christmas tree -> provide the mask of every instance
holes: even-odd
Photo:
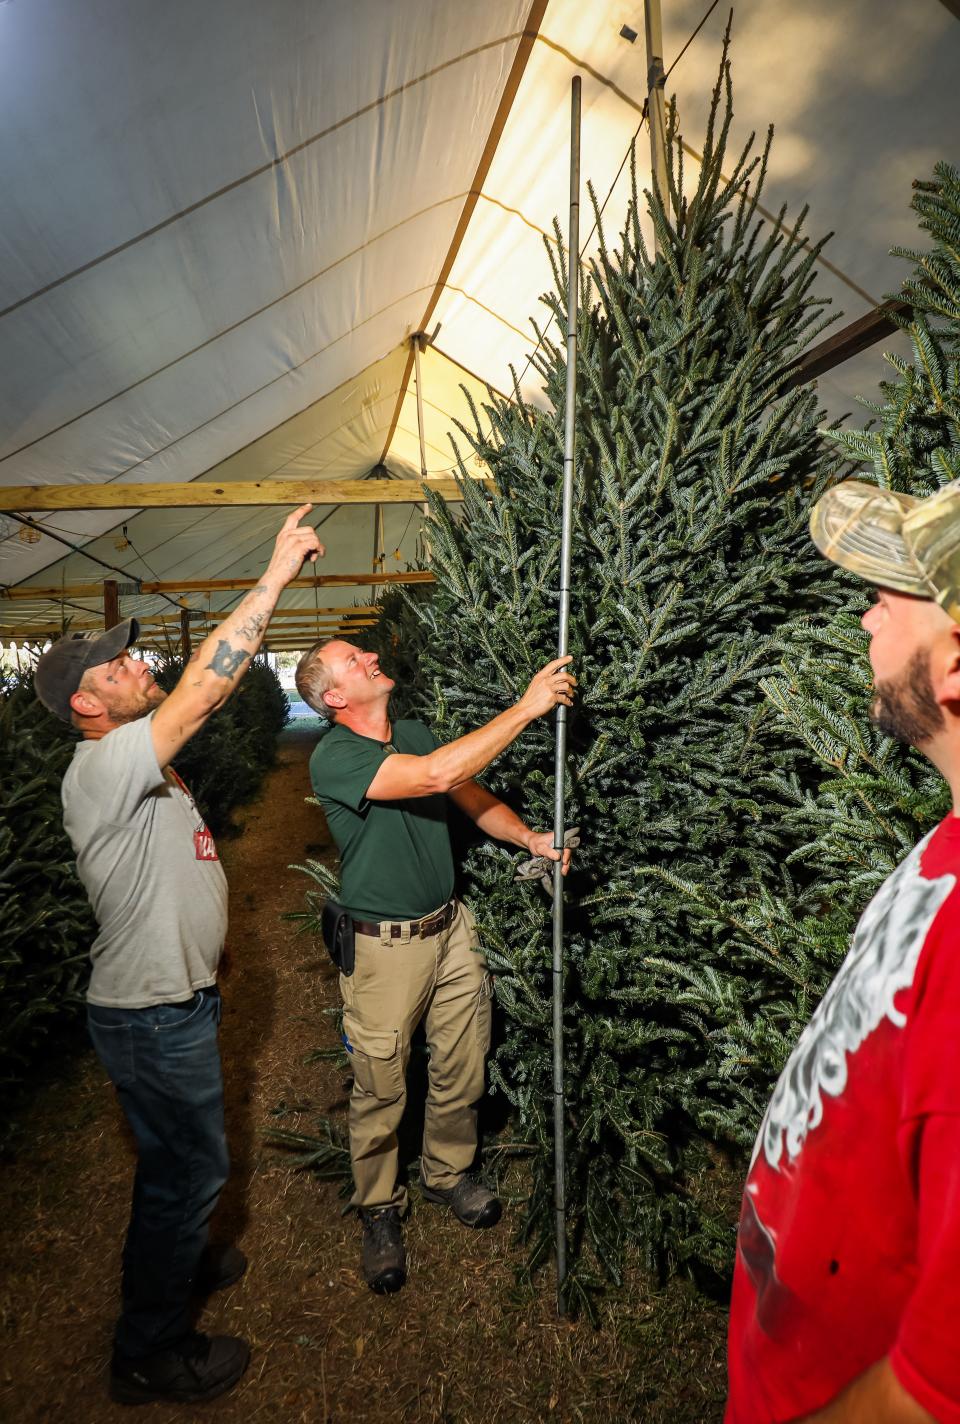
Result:
[[[781,821],[782,784],[800,785],[813,760],[763,695],[762,680],[776,673],[784,626],[798,609],[840,605],[846,596],[808,540],[807,508],[839,463],[816,431],[824,418],[810,389],[788,389],[792,365],[824,321],[812,288],[817,245],[800,236],[804,217],[771,225],[757,215],[771,140],[756,154],[752,140],[724,175],[733,100],[725,53],[693,192],[686,196],[676,109],[668,114],[669,178],[666,195],[633,192],[618,247],[602,246],[582,284],[571,646],[582,691],[570,723],[567,804],[583,841],[567,884],[565,1014],[570,1305],[587,1302],[592,1282],[620,1277],[623,1246],[633,1239],[659,1267],[726,1263],[732,1232],[704,1203],[709,1138],[734,1135],[741,1096],[715,1038],[732,1016],[691,1001],[688,974],[711,976],[730,993],[747,992],[721,976],[724,930],[690,922],[691,894],[713,903],[753,890],[783,896],[797,828]],[[535,353],[547,408],[493,397],[462,435],[495,478],[493,493],[464,478],[464,519],[432,497],[429,533],[434,594],[412,608],[422,709],[443,741],[476,727],[514,700],[556,647],[564,382],[563,352],[544,330]],[[537,884],[514,882],[516,855],[484,843],[466,857],[463,891],[478,917],[505,1022],[489,1076],[514,1107],[515,1128],[533,1148],[533,1185],[524,1226],[534,1267],[552,1244],[550,902]],[[546,720],[528,729],[483,778],[534,827],[552,825],[553,726]],[[563,328],[566,272],[559,234],[554,257],[558,291],[544,300]],[[656,253],[644,243],[640,216],[645,201],[656,233]]]
[[[789,885],[779,896],[734,892],[723,901],[688,883],[691,909],[722,940],[727,969],[712,978],[686,970],[687,1004],[716,1026],[714,1037],[727,1081],[737,1086],[741,1101],[731,1114],[738,1136],[751,1139],[775,1077],[846,951],[857,918],[882,881],[922,835],[950,809],[949,791],[927,760],[883,736],[869,721],[871,673],[859,618],[871,596],[862,583],[837,570],[831,576],[845,592],[844,607],[825,616],[797,616],[784,634],[780,668],[763,686],[784,728],[813,755],[820,770],[802,784],[790,775],[773,778],[783,800],[783,820],[796,847],[788,858]],[[960,476],[960,173],[942,163],[930,182],[916,183],[913,206],[933,244],[928,252],[894,251],[914,266],[900,293],[912,306],[899,323],[911,336],[912,360],[886,355],[894,376],[881,385],[881,401],[863,401],[873,417],[873,428],[832,433],[846,455],[871,467],[859,476],[904,493],[923,496]]]

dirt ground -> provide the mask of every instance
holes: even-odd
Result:
[[[291,1167],[289,1157],[265,1141],[272,1126],[310,1133],[320,1115],[345,1122],[344,1074],[334,1061],[307,1061],[317,1048],[335,1044],[336,981],[322,948],[296,933],[280,914],[301,907],[305,880],[289,863],[331,855],[321,814],[304,802],[313,730],[294,726],[281,737],[279,760],[259,799],[239,813],[243,833],[222,843],[221,852],[231,887],[231,971],[222,984],[225,1002],[222,1041],[233,1174],[217,1212],[214,1235],[241,1244],[251,1262],[244,1280],[207,1302],[199,1323],[207,1332],[241,1334],[252,1343],[250,1369],[235,1391],[200,1408],[144,1406],[136,1416],[147,1424],[190,1419],[317,1424],[481,1424],[518,1424],[522,1421],[642,1421],[646,1424],[709,1424],[722,1418],[724,1313],[681,1281],[657,1293],[639,1272],[601,1307],[601,1328],[557,1319],[549,1277],[533,1288],[515,1283],[523,1252],[512,1240],[510,1212],[493,1232],[468,1232],[447,1213],[416,1200],[406,1228],[410,1282],[396,1297],[374,1297],[359,1275],[359,1226],[343,1209],[336,1185]],[[15,1424],[108,1424],[130,1416],[107,1398],[106,1380],[132,1174],[133,1150],[111,1086],[91,1051],[85,1049],[41,1083],[23,1112],[17,1150],[0,1181],[0,1419]]]

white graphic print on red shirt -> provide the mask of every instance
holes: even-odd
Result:
[[[864,1369],[889,1354],[899,1379],[939,1419],[960,1423],[960,1368],[954,1343],[935,1323],[938,1312],[953,1321],[960,1298],[947,1304],[928,1284],[926,1241],[931,1229],[922,1211],[946,1180],[960,1185],[960,1048],[960,940],[960,820],[952,815],[913,850],[885,882],[862,916],[843,965],[793,1051],[774,1092],[758,1136],[743,1198],[730,1325],[728,1424],[764,1424],[797,1418],[822,1407]],[[960,1251],[960,1221],[946,1215]]]
[[[806,1135],[822,1121],[824,1093],[837,1098],[847,1085],[847,1062],[885,1017],[901,1029],[907,1018],[893,1003],[899,991],[912,985],[917,963],[932,922],[956,881],[952,875],[929,881],[919,875],[921,855],[929,837],[919,844],[884,883],[859,920],[848,955],[809,1024],[805,1028],[777,1084],[755,1145],[751,1167],[762,1149],[770,1168],[778,1169],[784,1148],[791,1159],[799,1155]]]

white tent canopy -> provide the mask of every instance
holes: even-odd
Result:
[[[420,451],[410,335],[441,326],[421,365],[427,473],[448,474],[455,462],[448,434],[469,418],[461,382],[481,401],[486,384],[510,392],[512,364],[529,399],[539,399],[529,323],[552,280],[542,238],[567,204],[570,77],[583,75],[583,172],[602,200],[613,239],[626,204],[626,171],[614,181],[640,118],[647,87],[642,0],[489,0],[483,7],[458,0],[203,0],[0,0],[0,484],[122,483],[131,486],[129,510],[37,514],[47,534],[25,543],[22,525],[0,514],[0,584],[95,585],[110,573],[51,537],[67,539],[133,579],[243,578],[260,572],[281,514],[277,508],[137,510],[136,483],[420,475]],[[909,204],[911,180],[958,153],[960,26],[953,0],[807,0],[740,0],[734,22],[734,145],[776,123],[766,207],[810,205],[809,237],[834,229],[817,282],[847,323],[878,304],[904,273],[888,247],[918,240]],[[665,59],[689,148],[696,152],[727,13],[705,0],[662,0]],[[328,547],[323,573],[354,573],[373,567],[375,529],[370,505],[317,508]],[[882,373],[882,344],[820,378],[820,395],[831,414],[850,410],[856,393],[873,394]],[[414,556],[420,515],[413,501],[383,506],[384,568],[402,570]],[[29,631],[59,618],[57,604],[5,601],[0,623]],[[322,590],[329,605],[369,601],[369,588]],[[123,614],[171,611],[159,598],[128,596]],[[286,605],[316,606],[315,590],[289,592]],[[647,131],[638,140],[642,182],[649,183]],[[227,596],[188,599],[195,607],[224,606]]]

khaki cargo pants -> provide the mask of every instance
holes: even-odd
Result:
[[[406,1189],[398,1183],[397,1130],[406,1104],[406,1075],[413,1032],[423,1020],[429,1047],[428,1089],[421,1162],[422,1179],[429,1187],[451,1188],[471,1166],[477,1146],[476,1104],[483,1092],[485,1058],[490,1045],[492,981],[479,945],[472,913],[459,902],[452,922],[445,929],[423,938],[389,939],[389,923],[380,938],[357,934],[354,975],[339,977],[344,1006],[344,1034],[355,1078],[349,1110],[349,1134],[355,1190],[351,1203],[357,1207],[406,1206]]]

